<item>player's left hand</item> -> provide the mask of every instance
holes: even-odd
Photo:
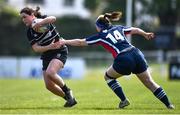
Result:
[[[150,40],[154,38],[154,33],[146,33],[145,38],[148,40]]]

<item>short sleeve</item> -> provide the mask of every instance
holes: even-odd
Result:
[[[88,45],[92,45],[96,44],[101,40],[98,34],[94,34],[96,35],[93,35],[89,37],[86,38],[86,42]]]
[[[123,30],[122,28],[124,35],[125,33],[125,35],[130,33],[132,29],[131,27],[127,27],[123,26]]]

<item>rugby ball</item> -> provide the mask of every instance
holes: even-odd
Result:
[[[47,25],[42,25],[42,26],[37,29],[39,30],[34,30],[40,33],[44,33],[44,32],[48,31],[48,25],[46,24]],[[32,25],[32,29],[33,28],[35,24],[42,21],[44,19],[34,19],[32,22],[31,27]]]

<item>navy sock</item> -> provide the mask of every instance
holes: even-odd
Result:
[[[109,80],[110,82],[107,81],[108,86],[112,89],[117,96],[122,100],[120,101],[124,101],[126,98],[120,85],[115,79],[111,79]]]
[[[159,88],[155,90],[154,95],[162,102],[168,107],[170,104],[170,103],[166,94],[164,90],[160,87]]]

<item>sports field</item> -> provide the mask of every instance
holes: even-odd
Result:
[[[177,109],[171,110],[166,109],[164,105],[158,100],[154,96],[150,91],[145,88],[142,84],[135,76],[125,77],[118,79],[120,82],[125,92],[131,103],[127,108],[123,109],[118,109],[117,107],[119,103],[118,99],[115,95],[109,88],[103,78],[103,74],[106,69],[100,68],[89,68],[84,78],[80,80],[66,80],[66,83],[74,90],[74,94],[78,101],[78,103],[75,107],[71,108],[64,108],[63,106],[65,102],[64,100],[50,93],[46,90],[42,79],[23,79],[25,80],[19,79],[0,79],[0,114],[180,114],[180,81],[171,81],[167,79],[167,71],[164,73],[166,76],[160,76],[161,73],[159,67],[153,65],[152,69],[153,73],[153,77],[157,83],[161,85],[165,90],[167,94]]]

